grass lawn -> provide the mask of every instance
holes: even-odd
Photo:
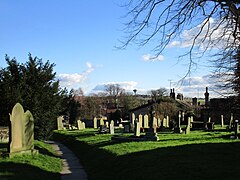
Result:
[[[240,140],[231,140],[230,137],[233,133],[225,131],[226,130],[219,128],[212,132],[200,131],[191,131],[190,135],[169,133],[159,133],[158,135],[160,140],[157,142],[112,142],[111,139],[112,135],[106,134],[98,134],[97,130],[92,129],[88,129],[80,131],[55,131],[54,135],[54,139],[63,143],[73,150],[80,160],[88,174],[90,180],[93,179],[139,179],[186,179],[239,179],[240,177],[240,168],[239,164],[240,160]]]
[[[0,155],[0,179],[27,179],[25,180],[32,179],[60,179],[60,172],[62,168],[62,163],[60,158],[56,155],[54,151],[49,144],[44,143],[39,141],[35,141],[35,149],[39,149],[39,154],[37,155],[22,155],[16,156],[12,158],[2,157]],[[7,151],[7,144],[5,143],[0,143],[0,154]]]

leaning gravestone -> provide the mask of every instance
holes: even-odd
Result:
[[[34,120],[32,115],[30,111],[26,111],[26,113],[24,113],[23,106],[22,108],[21,104],[18,103],[13,107],[12,114],[10,114],[11,127],[11,135],[9,141],[10,145],[9,148],[9,156],[11,157],[17,154],[28,153],[34,154],[38,153],[38,151],[34,149]]]

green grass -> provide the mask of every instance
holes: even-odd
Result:
[[[54,151],[51,147],[51,145],[44,143],[40,141],[35,141],[35,149],[39,150],[39,154],[37,155],[26,155],[26,154],[13,157],[14,158],[0,157],[0,179],[4,178],[7,179],[60,179],[60,172],[62,168],[62,163],[60,158],[56,155]],[[0,152],[4,152],[7,148],[7,144],[0,144]]]
[[[233,133],[229,132],[219,128],[213,132],[199,131],[191,131],[190,135],[169,133],[159,133],[158,135],[160,140],[157,142],[112,142],[111,139],[112,135],[104,134],[100,134],[95,130],[91,129],[87,129],[83,131],[56,131],[54,135],[55,140],[61,141],[72,149],[79,158],[87,172],[90,179],[165,179],[239,179],[240,175],[240,168],[239,164],[240,160],[240,140],[231,140],[230,137]]]

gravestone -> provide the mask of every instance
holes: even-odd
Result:
[[[167,126],[167,122],[165,121],[167,121],[165,117],[162,122],[162,125],[165,129]]]
[[[144,115],[144,128],[149,128],[149,126],[148,115],[146,115],[148,114]]]
[[[155,117],[153,117],[153,127],[157,127],[157,118]]]
[[[81,130],[85,129],[85,123],[80,120],[77,120],[78,131],[79,130]]]
[[[178,120],[177,127],[174,128],[174,132],[177,133],[182,133],[182,130],[180,124],[181,126],[181,112],[179,112]]]
[[[140,128],[144,127],[143,126],[143,117],[140,113],[139,116],[139,120]]]
[[[105,123],[107,128],[109,128],[109,122],[108,121]]]
[[[224,117],[225,116],[221,115],[221,127],[224,127]]]
[[[99,128],[97,126],[97,119],[98,118],[94,117],[93,122],[94,125],[93,125],[95,129]]]
[[[9,156],[12,157],[18,154],[27,153],[36,154],[39,152],[38,151],[34,149],[34,120],[32,115],[30,111],[26,111],[25,114],[22,106],[19,102],[13,107],[11,115],[10,116],[11,128],[10,126],[11,132],[10,130],[11,134],[9,141],[10,144],[9,149]]]
[[[239,122],[240,121],[236,120],[234,122],[234,128],[235,136],[234,134],[236,140],[237,138],[238,140],[239,126]]]
[[[114,121],[112,120],[109,127],[110,134],[114,134]]]
[[[63,120],[65,119],[61,116],[60,115],[57,119],[57,130],[63,130],[64,129],[63,124]]]
[[[166,127],[169,128],[169,116],[167,116],[166,119]]]
[[[134,113],[131,113],[131,122],[133,129],[134,127],[134,122],[136,118]]]
[[[104,125],[104,121],[102,117],[100,120],[100,126]]]
[[[233,128],[233,113],[231,113],[231,115],[229,125],[229,129],[232,130]]]
[[[158,127],[161,127],[161,119],[159,118],[157,119],[158,125]]]
[[[191,119],[192,118],[188,117],[188,123],[185,130],[185,134],[190,134],[190,131]]]
[[[135,120],[134,132],[134,136],[135,136],[139,137],[140,135],[140,123],[137,121],[139,120]]]
[[[23,136],[24,141],[24,145],[26,150],[34,149],[34,121],[33,116],[29,110],[27,110],[24,114],[24,121],[25,131],[25,135]]]

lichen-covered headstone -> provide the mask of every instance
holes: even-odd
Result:
[[[34,121],[32,113],[28,110],[24,113],[24,119],[25,135],[23,136],[24,142],[24,148],[27,150],[34,149]]]
[[[13,108],[11,115],[10,113],[11,129],[10,143],[9,152],[9,156],[11,157],[17,154],[26,153],[38,153],[38,151],[34,149],[34,120],[32,115],[30,111],[26,111],[25,114],[21,104],[17,103]]]

